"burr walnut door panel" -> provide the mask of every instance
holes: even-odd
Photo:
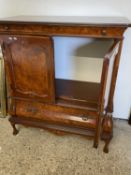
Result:
[[[11,96],[15,97],[26,98],[33,100],[38,100],[44,102],[53,102],[55,98],[54,89],[54,74],[53,53],[53,44],[52,39],[48,37],[32,36],[3,36],[3,45],[2,43],[4,57],[5,61],[7,76],[7,77],[9,81],[11,93]]]

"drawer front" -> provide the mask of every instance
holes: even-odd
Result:
[[[33,118],[38,119],[49,122],[56,124],[63,124],[72,126],[84,127],[88,127],[94,129],[96,128],[96,117],[95,117],[84,115],[82,113],[78,115],[67,114],[67,113],[55,111],[52,109],[53,110],[48,110],[47,106],[43,105],[45,104],[38,103],[34,103],[19,101],[20,102],[16,102],[16,116],[20,117]]]
[[[57,35],[62,36],[85,36],[94,37],[111,38],[121,38],[126,28],[122,27],[104,27],[86,26],[80,26],[74,25],[70,26],[66,25],[43,25],[37,24],[39,25],[27,24],[2,24],[0,26],[0,32],[2,33],[17,34],[22,33],[20,34],[25,34],[46,35],[50,36],[49,35],[53,36]]]

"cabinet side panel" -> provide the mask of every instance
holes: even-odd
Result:
[[[109,67],[108,71],[107,82],[105,94],[105,100],[104,107],[106,108],[108,104],[110,92],[111,84],[113,73],[113,69],[116,56],[118,52],[119,46],[119,44],[117,44],[117,46],[114,51],[114,53],[112,53],[112,54],[109,61]]]

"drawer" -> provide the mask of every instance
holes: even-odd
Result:
[[[82,26],[74,25],[57,25],[39,24],[36,25],[32,24],[0,24],[0,31],[1,33],[18,34],[29,34],[42,35],[65,36],[84,36],[93,37],[111,38],[121,38],[125,29],[123,26],[123,28],[119,27],[107,27],[109,26],[103,27],[88,26],[80,25]]]
[[[56,111],[50,109],[49,111],[47,108],[44,104],[40,103],[32,103],[24,101],[18,101],[20,102],[16,102],[16,116],[18,117],[22,117],[31,118],[40,119],[40,120],[49,122],[53,124],[59,124],[71,126],[83,127],[95,129],[96,127],[96,122],[97,118],[95,117],[84,115],[82,113],[78,115],[73,115],[62,112]]]

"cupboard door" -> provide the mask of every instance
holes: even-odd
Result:
[[[54,74],[53,53],[53,43],[51,39],[52,38],[47,37],[33,36],[3,36],[3,43],[2,45],[5,62],[6,68],[7,76],[9,83],[11,92],[11,96],[19,98],[25,98],[37,100],[44,102],[53,102],[55,98],[54,89]]]

